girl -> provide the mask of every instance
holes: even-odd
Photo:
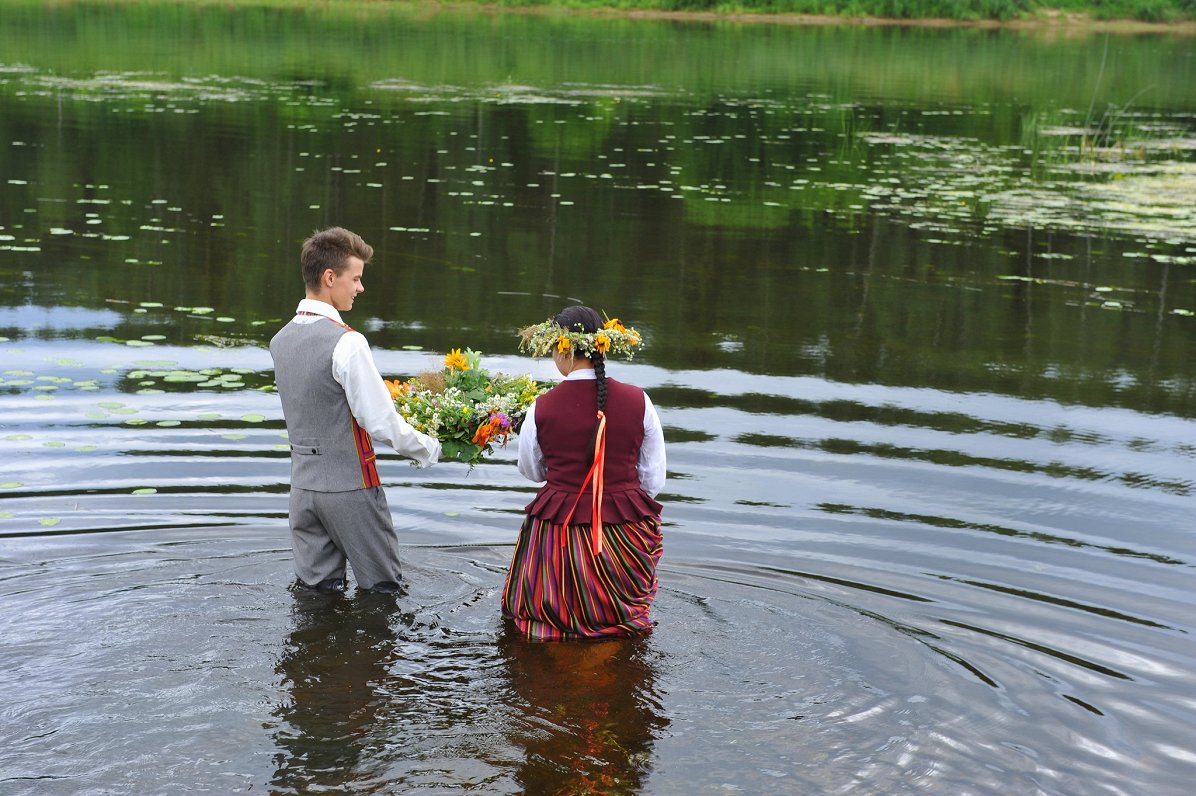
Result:
[[[606,377],[605,358],[609,352],[632,354],[641,337],[614,318],[603,324],[595,310],[573,305],[546,322],[523,330],[521,346],[536,357],[551,353],[564,381],[538,398],[526,414],[519,435],[519,471],[531,481],[547,481],[528,505],[503,594],[503,612],[523,635],[540,641],[637,635],[651,631],[649,611],[657,590],[656,566],[661,555],[660,504],[653,500],[665,481],[665,449],[660,420],[648,396],[641,389]]]

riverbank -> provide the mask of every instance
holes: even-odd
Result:
[[[1196,36],[1196,0],[1126,0],[1097,7],[1085,0],[1054,0],[1054,5],[1045,8],[1030,0],[963,0],[957,4],[937,0],[912,1],[897,10],[902,16],[887,16],[884,11],[894,7],[894,0],[850,0],[840,3],[842,14],[815,13],[827,5],[813,0],[754,0],[732,4],[712,3],[704,8],[689,8],[687,0],[457,0],[417,2],[410,0],[347,0],[307,2],[303,0],[247,0],[239,6],[304,9],[317,12],[334,8],[347,13],[386,14],[388,9],[412,11],[422,17],[447,12],[494,15],[505,14],[536,16],[636,19],[695,24],[763,24],[795,26],[917,27],[1025,30],[1063,37],[1076,37],[1104,33],[1126,35],[1157,34]],[[183,6],[225,5],[221,0],[163,0]],[[40,0],[0,0],[0,8],[38,6]],[[98,0],[58,0],[55,7],[96,6]],[[142,5],[145,0],[103,0],[102,5]]]
[[[1106,33],[1131,35],[1160,33],[1196,36],[1196,3],[1185,18],[1177,0],[1174,6],[1165,3],[1152,5],[1128,3],[1118,9],[1120,15],[1098,17],[1089,12],[1065,7],[1053,7],[1022,11],[1017,16],[887,16],[876,13],[851,13],[833,14],[792,11],[756,11],[739,4],[709,9],[662,8],[650,2],[636,8],[627,3],[580,0],[549,1],[534,4],[495,2],[491,0],[457,0],[439,5],[444,9],[469,7],[491,13],[514,13],[536,15],[580,15],[697,23],[771,24],[806,26],[924,27],[1028,30],[1071,35]],[[881,3],[863,3],[849,6],[855,8]],[[1152,14],[1163,18],[1141,18]]]

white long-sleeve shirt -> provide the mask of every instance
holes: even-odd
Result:
[[[649,397],[645,393],[644,426],[644,437],[637,464],[637,473],[641,488],[651,497],[655,497],[664,486],[666,475],[666,458],[663,432],[659,417]],[[533,403],[526,413],[518,435],[518,471],[531,481],[542,482],[548,477],[545,461],[538,439],[535,417],[535,404]],[[596,374],[592,369],[587,368],[572,371],[565,380],[596,380]]]
[[[438,461],[441,454],[441,446],[439,441],[416,430],[396,410],[389,392],[374,361],[365,337],[358,332],[350,331],[342,336],[333,350],[332,363],[333,377],[344,389],[349,407],[359,426],[375,440],[382,440],[400,454],[410,458],[423,469]],[[305,298],[299,302],[293,323],[302,324],[320,322],[322,316],[344,325],[337,308],[322,301]],[[315,315],[298,314],[307,312]]]

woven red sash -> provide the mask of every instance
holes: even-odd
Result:
[[[601,511],[603,492],[606,439],[606,416],[600,409],[597,413],[598,425],[595,441],[593,462],[584,480],[578,495],[563,523],[567,527],[587,486],[593,480],[591,512],[591,548],[595,556],[601,555],[603,547],[603,527],[601,519]],[[567,545],[568,534],[562,534],[561,546]]]

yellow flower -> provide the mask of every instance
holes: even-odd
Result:
[[[594,339],[594,345],[597,352],[604,355],[610,348],[610,342],[606,335],[602,333],[598,333]]]
[[[557,344],[557,351],[561,353],[566,353],[570,351],[572,347],[571,343],[567,337],[563,335],[559,337]]]
[[[468,370],[469,366],[465,356],[462,354],[461,349],[457,348],[451,350],[449,354],[445,356],[444,361],[445,367],[450,370]]]
[[[618,318],[612,318],[605,322],[603,326],[604,329],[613,330],[620,333],[625,333],[626,329],[625,328]]]

